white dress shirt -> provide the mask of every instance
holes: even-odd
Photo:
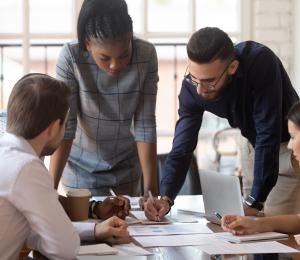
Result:
[[[54,188],[53,179],[49,174],[43,162],[38,156],[30,144],[24,139],[11,134],[5,134],[0,140],[0,242],[0,253],[1,259],[17,259],[22,248],[26,243],[29,248],[37,250],[50,259],[72,259],[76,258],[80,243],[79,235],[84,235],[83,239],[89,240],[94,239],[94,223],[77,223],[73,225],[58,200],[58,194]]]

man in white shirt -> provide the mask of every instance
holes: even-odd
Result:
[[[8,104],[7,133],[0,140],[0,240],[0,253],[1,259],[18,259],[21,249],[25,246],[37,250],[45,256],[51,259],[71,259],[76,258],[80,243],[79,235],[82,240],[94,240],[101,241],[112,238],[121,238],[128,235],[127,224],[117,217],[113,217],[100,224],[88,223],[72,223],[59,202],[57,193],[54,189],[53,180],[40,157],[52,154],[58,146],[63,138],[69,106],[70,90],[64,83],[44,74],[35,73],[26,75],[16,83],[10,96]]]

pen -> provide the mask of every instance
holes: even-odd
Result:
[[[155,205],[155,203],[151,190],[148,190],[148,192],[149,198],[152,204]],[[157,214],[156,216],[156,221],[159,222],[160,220],[159,216]]]
[[[154,205],[155,203],[153,198],[152,193],[149,189],[148,192],[149,198],[152,204]]]
[[[222,219],[222,215],[220,213],[216,212],[214,212],[214,214],[220,221]]]
[[[116,193],[111,189],[113,188],[109,188],[109,191],[111,195],[116,197],[117,196]]]

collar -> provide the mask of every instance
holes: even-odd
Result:
[[[33,148],[27,140],[22,137],[9,133],[5,133],[1,138],[1,146],[5,145],[16,148],[17,149],[25,152],[37,157],[39,157]]]

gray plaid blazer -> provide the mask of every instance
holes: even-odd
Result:
[[[131,158],[137,158],[136,141],[151,143],[156,142],[156,123],[155,112],[158,76],[157,54],[152,43],[133,37],[133,55],[130,63],[118,77],[111,77],[99,68],[87,51],[80,50],[77,41],[65,44],[60,53],[56,68],[57,78],[67,83],[72,88],[71,105],[67,128],[65,134],[65,139],[74,139],[68,162],[72,165],[73,171],[83,174],[97,173],[114,171],[123,162]],[[126,168],[134,167],[137,162],[130,160],[133,165]],[[123,175],[123,181],[128,179]],[[118,170],[118,174],[123,172]],[[130,175],[129,171],[125,174]]]

